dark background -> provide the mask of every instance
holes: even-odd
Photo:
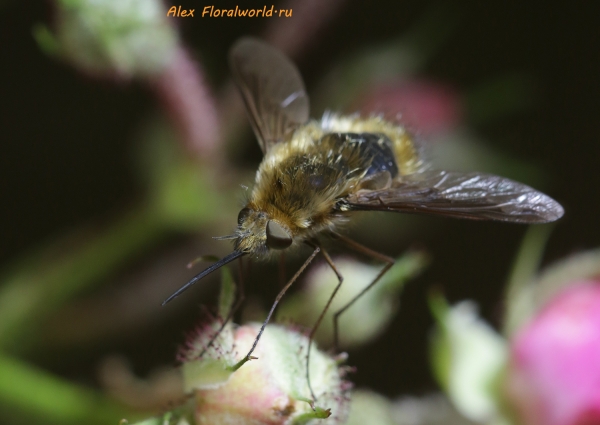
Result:
[[[40,244],[82,223],[101,220],[141,197],[132,164],[132,137],[142,119],[157,108],[153,96],[138,84],[122,85],[94,80],[41,53],[30,33],[33,24],[51,20],[50,3],[11,1],[0,6],[1,56],[0,81],[0,185],[3,194],[0,212],[0,264],[9,265]],[[551,6],[548,2],[499,2],[453,1],[460,23],[424,71],[423,76],[443,81],[461,91],[500,73],[521,72],[530,76],[535,86],[533,104],[529,110],[476,129],[500,150],[539,167],[549,177],[545,190],[565,206],[566,214],[556,227],[548,243],[544,263],[549,263],[572,253],[600,245],[600,228],[597,224],[600,150],[598,109],[600,65],[598,43],[597,7],[592,2],[566,7]],[[435,388],[428,370],[425,349],[431,321],[424,297],[431,284],[441,285],[451,302],[469,298],[479,302],[485,317],[497,324],[500,316],[502,288],[525,227],[428,218],[423,222],[440,230],[414,241],[426,247],[435,261],[424,276],[409,285],[402,298],[402,311],[383,339],[352,353],[351,363],[359,366],[354,381],[391,394],[421,393]],[[370,2],[349,1],[297,62],[309,87],[345,53],[400,35],[435,4],[428,1]],[[108,352],[121,352],[133,360],[136,370],[142,374],[160,364],[169,363],[185,329],[189,329],[196,313],[183,313],[177,322],[157,328],[140,328],[137,334],[72,351],[69,357],[35,359],[46,368],[73,378],[93,382],[95,362]],[[226,52],[234,40],[245,34],[259,34],[264,24],[260,19],[196,19],[184,22],[181,28],[184,40],[201,59],[216,87],[227,77]],[[388,241],[378,248],[394,256],[406,248]],[[181,234],[162,249],[168,250],[189,238]],[[259,160],[257,147],[246,148]],[[199,10],[205,5],[187,3]],[[144,267],[144,260],[130,267]],[[255,167],[253,161],[239,166]]]

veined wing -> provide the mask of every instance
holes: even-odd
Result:
[[[341,208],[347,210],[373,210],[431,214],[479,220],[492,220],[523,223],[542,223],[555,221],[564,215],[563,207],[552,198],[528,186],[500,176],[478,173],[466,173],[442,171],[429,171],[405,176],[394,181],[392,187],[374,191],[360,190],[347,197]]]
[[[301,75],[293,63],[280,52],[262,41],[246,37],[241,39],[231,48],[229,59],[234,79],[241,93],[255,134],[264,154],[274,144],[282,140],[298,126],[307,122],[309,118],[309,101]]]

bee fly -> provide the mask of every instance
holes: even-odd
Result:
[[[236,231],[229,238],[234,240],[234,251],[200,273],[165,300],[163,305],[175,298],[200,279],[233,260],[246,255],[258,258],[269,258],[283,250],[292,249],[304,244],[312,247],[313,252],[278,295],[250,351],[243,360],[248,361],[278,302],[287,290],[320,251],[337,276],[339,282],[310,334],[308,356],[314,334],[343,279],[328,254],[320,245],[317,236],[324,233],[334,235],[352,248],[383,261],[386,265],[375,279],[334,317],[334,340],[337,341],[337,320],[340,314],[377,282],[393,263],[393,259],[371,250],[335,232],[336,226],[345,221],[355,211],[384,211],[429,214],[479,220],[493,220],[520,223],[544,223],[560,219],[564,210],[555,200],[523,184],[498,176],[476,172],[466,173],[428,169],[419,155],[416,145],[403,127],[376,116],[365,118],[327,113],[320,121],[309,119],[309,100],[299,71],[281,52],[256,39],[242,38],[230,50],[230,65],[264,156],[256,175],[256,180],[247,205],[240,211]],[[311,395],[315,398],[308,380]]]

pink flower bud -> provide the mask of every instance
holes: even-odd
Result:
[[[600,280],[583,280],[574,283],[554,297],[537,315],[534,319],[520,330],[512,342],[510,362],[506,389],[508,398],[521,422],[528,425],[589,425],[600,424]]]
[[[336,360],[312,347],[310,369],[312,388],[317,399],[313,406],[306,378],[306,358],[308,338],[300,333],[278,325],[268,325],[253,354],[255,358],[237,368],[252,345],[260,328],[260,324],[251,324],[239,327],[228,325],[205,353],[199,358],[200,352],[220,325],[218,321],[211,325],[201,328],[193,340],[188,342],[188,350],[181,356],[184,363],[182,368],[186,390],[194,394],[195,423],[215,425],[226,424],[260,424],[271,425],[306,424],[341,425],[347,418],[349,383],[343,380],[344,368],[340,368]]]

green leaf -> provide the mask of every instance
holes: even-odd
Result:
[[[313,411],[305,413],[295,417],[292,423],[294,425],[303,425],[314,419],[324,419],[328,418],[331,414],[331,409],[324,409],[318,406],[315,406]]]

